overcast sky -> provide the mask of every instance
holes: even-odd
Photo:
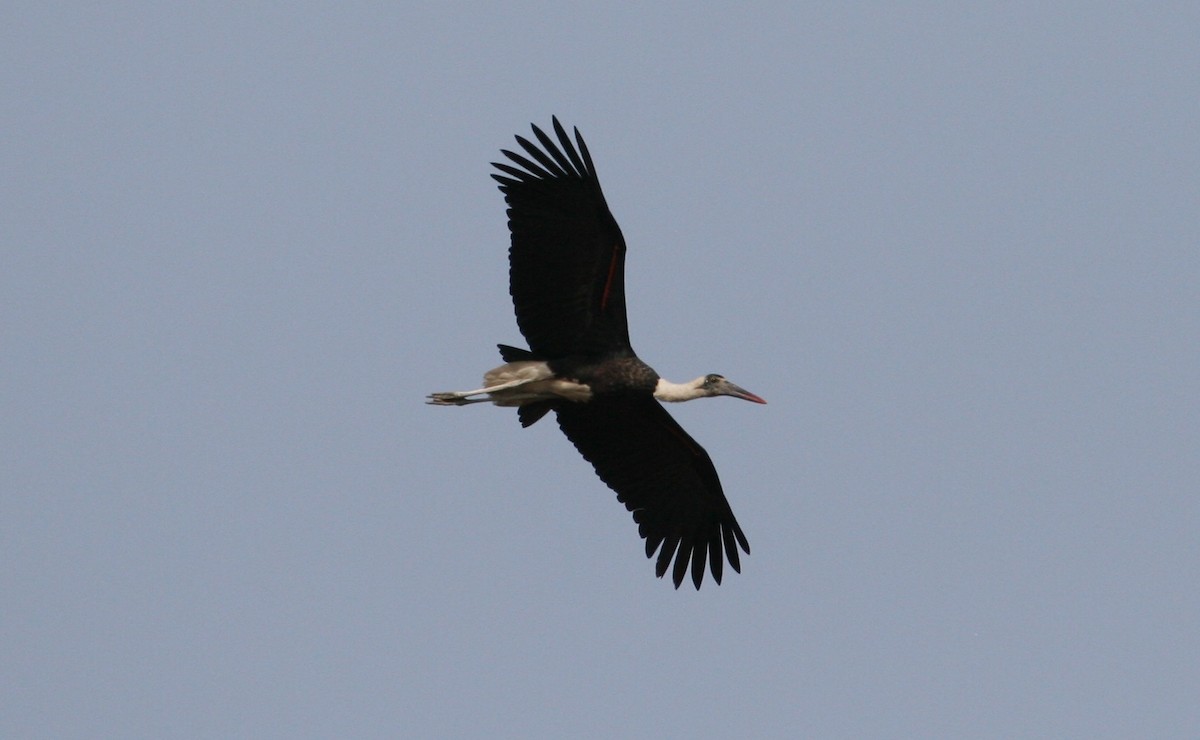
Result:
[[[13,738],[445,737],[1194,738],[1200,731],[1200,9],[1191,3],[754,4],[715,9],[673,2],[615,11],[564,3],[213,4],[7,2],[0,18],[0,735]],[[711,454],[752,549],[740,573],[696,592],[655,578],[630,516],[550,421],[522,431],[511,408],[424,406],[426,392],[476,387],[500,343],[521,344],[507,293],[505,213],[488,162],[554,113],[583,132],[626,241],[631,338],[640,356],[673,381],[716,371],[770,400],[767,407],[721,399],[670,408]]]

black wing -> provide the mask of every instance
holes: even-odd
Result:
[[[558,139],[557,144],[536,125],[531,128],[542,148],[522,137],[515,137],[528,156],[501,150],[516,167],[506,163],[493,163],[503,174],[493,174],[506,198],[511,236],[510,261],[510,290],[519,327],[534,354],[549,358],[618,352],[629,348],[624,291],[625,244],[619,228],[606,205],[589,152],[578,130],[574,131],[577,149],[555,117],[552,124]]]
[[[675,558],[671,577],[678,589],[690,565],[694,584],[699,590],[704,574],[706,556],[715,582],[720,583],[725,558],[736,572],[740,572],[738,545],[748,554],[750,547],[724,495],[715,467],[705,450],[691,438],[652,396],[631,394],[606,397],[603,403],[562,404],[555,409],[560,427],[601,478],[633,514],[646,545],[647,558],[657,550],[656,575],[662,577]]]

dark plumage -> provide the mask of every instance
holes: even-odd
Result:
[[[511,163],[493,163],[501,174],[493,174],[506,198],[511,236],[510,289],[519,328],[529,344],[529,350],[499,345],[505,365],[486,374],[484,389],[431,395],[431,404],[456,405],[490,400],[499,405],[516,405],[522,426],[529,426],[553,409],[563,432],[632,514],[651,558],[657,553],[656,574],[661,577],[670,569],[677,588],[690,568],[695,588],[701,586],[706,564],[719,584],[726,558],[734,571],[740,571],[739,547],[749,554],[749,545],[727,501],[710,457],[671,417],[658,400],[678,401],[707,396],[729,395],[764,404],[764,400],[713,374],[685,384],[670,384],[636,356],[629,342],[624,291],[625,241],[605,202],[590,154],[577,129],[573,141],[555,117],[552,123],[557,142],[536,126],[531,127],[538,144],[516,136],[523,153],[502,150]]]

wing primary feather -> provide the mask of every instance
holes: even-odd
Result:
[[[665,573],[670,564],[680,540],[679,535],[674,535],[665,538],[656,562],[656,576],[661,578]]]
[[[639,534],[646,538],[645,549],[647,558],[653,557],[654,553],[663,541],[663,535],[652,533],[646,526],[639,525]]]
[[[505,177],[491,172],[491,176],[503,185],[501,189],[507,192],[508,187],[530,181],[535,180],[530,174],[505,163],[491,163],[494,167],[511,176],[512,177]]]
[[[578,171],[550,137],[539,128],[534,125],[533,130],[536,136],[543,146],[546,153],[553,157],[556,164],[562,171],[564,176],[579,178],[583,175]]]
[[[748,554],[750,553],[750,547],[747,539],[744,534],[734,520],[729,526],[733,529],[735,535],[743,550]]]
[[[592,168],[584,164],[571,142],[569,137],[559,121],[555,116],[552,120],[554,129],[559,141],[562,145],[562,149],[570,159],[575,169],[581,176],[594,175]]]
[[[552,179],[552,175],[540,166],[523,156],[514,152],[507,150],[502,150],[502,153],[514,162],[527,169],[530,173],[525,176],[524,181],[528,181],[536,179]]]
[[[577,127],[573,129],[579,152],[583,160],[586,171],[594,175],[595,173],[595,168],[588,149]]]
[[[686,538],[680,541],[679,551],[676,556],[672,575],[672,579],[676,589],[678,589],[682,582],[687,572],[690,561],[689,552],[691,548],[691,542]]]
[[[726,526],[723,529],[723,536],[725,547],[725,552],[730,564],[734,571],[740,573],[740,559],[732,531],[732,527]]]
[[[518,143],[535,159],[544,167],[546,171],[557,177],[567,177],[568,173],[562,169],[562,167],[543,151],[522,136],[515,136]],[[539,139],[545,136],[535,125],[534,130],[539,135]]]
[[[696,540],[693,548],[691,560],[692,578],[695,588],[699,591],[704,576],[706,565],[708,546],[708,539],[700,538]]]
[[[719,528],[712,532],[709,544],[709,565],[713,578],[718,585],[721,584],[724,559],[722,552],[721,539]]]

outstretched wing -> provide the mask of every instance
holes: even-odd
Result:
[[[561,429],[631,513],[646,544],[647,558],[658,550],[655,575],[664,576],[673,559],[672,580],[678,589],[690,565],[693,583],[698,590],[704,577],[706,557],[714,580],[720,584],[725,558],[736,572],[740,572],[739,545],[748,555],[750,547],[724,495],[715,467],[705,450],[691,438],[652,396],[639,394],[609,396],[603,403],[562,404],[555,409]]]
[[[505,149],[501,151],[512,163],[492,163],[502,174],[493,174],[506,198],[511,236],[510,261],[510,290],[519,327],[534,354],[553,359],[576,354],[601,354],[629,349],[624,290],[625,244],[619,228],[606,205],[589,152],[577,128],[574,132],[577,149],[556,117],[552,120],[557,143],[535,125],[531,128],[541,147],[520,136],[515,138],[528,157]]]

